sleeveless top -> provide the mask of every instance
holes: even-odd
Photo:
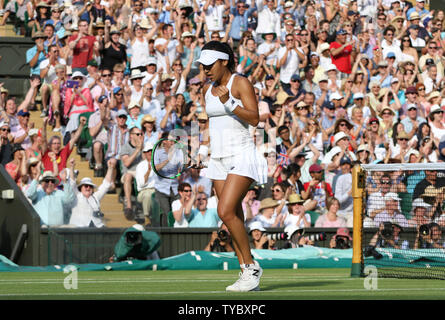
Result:
[[[131,69],[142,66],[144,66],[147,64],[149,55],[149,49],[148,42],[144,37],[143,41],[139,41],[136,37],[134,44],[133,42],[132,49]]]
[[[213,82],[205,93],[206,109],[209,119],[209,128],[210,142],[211,158],[221,158],[240,154],[254,148],[253,140],[249,133],[249,124],[239,118],[225,107],[218,97],[212,94]],[[244,107],[241,100],[234,97],[231,93],[231,89],[235,74],[233,74],[226,86],[229,91],[229,99],[235,101],[236,105],[242,108]]]

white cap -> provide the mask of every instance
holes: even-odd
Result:
[[[81,77],[85,78],[85,76],[82,72],[78,71],[75,71],[71,76],[71,78]]]
[[[265,229],[260,221],[256,221],[252,222],[249,226],[249,233],[253,231],[254,230],[259,230],[263,232],[266,231]]]
[[[413,201],[412,206],[414,208],[419,207],[430,208],[431,206],[431,205],[427,203],[421,198],[418,198]]]
[[[356,92],[355,94],[354,92],[353,99],[357,99],[364,98],[364,97],[363,93],[359,92]]]
[[[333,64],[330,64],[326,69],[326,73],[330,71],[334,71],[332,70],[338,71],[337,67]]]
[[[153,145],[151,142],[146,142],[144,145],[144,147],[142,151],[145,152],[152,150],[154,146]]]
[[[329,99],[330,101],[335,100],[340,100],[344,97],[341,94],[336,91],[337,92],[335,92],[331,94]]]
[[[9,122],[3,121],[1,122],[0,123],[0,127],[2,127],[6,126],[10,127]]]
[[[384,199],[386,200],[384,201],[392,200],[399,201],[402,199],[400,198],[399,198],[397,193],[391,192],[390,192],[386,194]]]
[[[39,131],[39,129],[33,128],[28,131],[28,136],[30,137],[36,135],[38,135]]]

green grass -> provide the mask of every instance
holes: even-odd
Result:
[[[433,300],[445,298],[445,281],[439,280],[424,280],[390,279],[386,278],[378,279],[378,290],[366,290],[364,286],[365,278],[351,278],[349,269],[301,269],[297,270],[281,269],[265,269],[261,283],[261,291],[244,293],[225,293],[225,287],[235,281],[238,276],[238,272],[234,270],[224,271],[206,270],[192,271],[115,271],[77,272],[78,288],[67,290],[64,286],[64,280],[69,274],[50,272],[28,272],[18,273],[6,272],[0,273],[0,300],[18,299],[23,300],[29,299],[36,300],[92,300],[96,299],[105,300],[111,299],[116,300],[219,300],[328,300],[332,299],[359,300],[378,299],[383,300],[400,299]]]

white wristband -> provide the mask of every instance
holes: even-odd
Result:
[[[229,96],[229,98],[224,104],[225,107],[229,109],[230,112],[234,112],[233,111],[237,106],[236,102],[232,99]]]
[[[206,157],[208,156],[208,151],[209,149],[207,145],[200,145],[199,149],[198,154],[203,156]]]

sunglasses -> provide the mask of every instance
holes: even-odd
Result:
[[[138,136],[142,136],[144,134],[140,133],[131,133],[134,135]]]
[[[390,183],[390,181],[381,181],[380,183],[385,185],[389,185]]]
[[[426,89],[424,88],[419,88],[418,91],[424,91]]]
[[[83,80],[83,77],[74,77],[73,80]]]
[[[188,190],[184,190],[181,192],[187,192],[188,193],[192,191],[191,189],[186,189]]]
[[[102,77],[111,77],[111,74],[102,74]]]
[[[385,112],[381,114],[385,115],[392,115],[392,113],[390,112]]]
[[[49,183],[56,184],[56,180],[52,179],[47,179],[49,180],[43,180],[44,183],[48,183],[49,185]]]
[[[398,140],[403,141],[408,141],[408,139],[406,138],[398,138]]]
[[[11,132],[11,131],[8,127],[7,129],[3,128],[2,127],[1,131],[6,132]]]
[[[280,189],[271,189],[272,192],[284,192]]]

